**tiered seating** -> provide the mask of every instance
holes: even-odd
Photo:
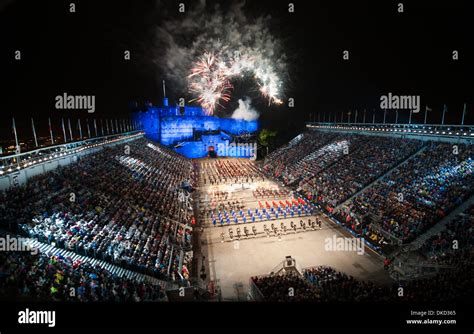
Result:
[[[344,201],[383,174],[398,163],[414,153],[421,145],[419,141],[392,138],[388,137],[364,137],[363,141],[359,135],[350,141],[354,141],[354,147],[349,148],[349,152],[336,162],[318,173],[304,185],[304,190],[312,193],[317,198],[318,202],[326,206],[333,208]]]
[[[13,189],[1,195],[0,208],[0,220],[3,226],[20,226],[22,232],[28,235],[89,256],[101,258],[128,268],[160,277],[178,279],[180,275],[186,276],[187,269],[181,254],[191,246],[191,228],[186,226],[192,221],[192,209],[187,201],[182,200],[179,194],[186,194],[187,190],[180,186],[185,181],[192,182],[192,164],[186,159],[170,151],[151,143],[143,138],[129,143],[105,149],[99,152],[80,159],[77,163],[31,179],[25,187]]]
[[[433,277],[396,283],[391,286],[383,286],[370,282],[361,281],[345,274],[337,271],[333,268],[325,266],[305,269],[304,276],[307,280],[318,292],[318,301],[333,302],[344,302],[348,301],[367,302],[430,302],[428,301],[444,302],[456,300],[470,300],[474,292],[472,283],[472,279],[474,272],[472,264],[473,256],[470,254],[463,257],[462,261],[462,265],[449,270],[442,271]],[[399,296],[399,287],[403,287],[403,295]]]
[[[284,302],[293,301],[298,301],[313,300],[317,299],[317,291],[311,287],[305,279],[296,273],[287,273],[289,274],[277,275],[272,275],[256,277],[251,278],[254,283],[266,301]]]
[[[459,154],[453,154],[453,148],[451,144],[433,143],[425,150],[414,157],[350,201],[348,205],[340,210],[337,215],[356,231],[363,234],[369,223],[376,223],[383,229],[404,242],[412,240],[445,216],[468,197],[473,192],[474,186],[473,168],[474,170],[473,150],[472,146],[459,145]]]
[[[464,254],[458,266],[450,270],[445,270],[430,278],[395,283],[389,287],[366,281],[361,281],[327,266],[321,266],[305,269],[302,276],[295,272],[285,275],[270,275],[250,278],[266,301],[301,301],[308,300],[322,302],[424,302],[432,301],[444,302],[465,300],[469,302],[474,292],[472,281],[474,270],[472,263],[473,258],[472,254]],[[403,295],[399,295],[399,287],[403,287]],[[288,292],[294,292],[294,296]]]
[[[423,245],[421,249],[428,259],[436,263],[452,265],[457,265],[457,263],[462,257],[458,255],[471,252],[474,248],[474,205],[472,205],[463,212],[459,214],[450,222],[446,225],[446,229],[426,241]]]
[[[265,181],[264,174],[253,161],[246,159],[237,159],[231,160],[210,160],[202,163],[201,178],[204,185],[212,185],[228,183],[234,184],[255,182],[258,181]]]
[[[290,183],[293,179],[292,175],[286,176],[287,168],[290,168],[295,163],[309,155],[317,149],[336,138],[335,134],[313,131],[308,131],[303,134],[301,140],[294,144],[289,144],[271,153],[265,160],[263,170],[270,175],[276,177],[281,177],[286,178],[286,182]]]
[[[315,287],[320,291],[319,296],[319,300],[325,302],[336,302],[358,301],[366,302],[391,300],[390,288],[378,286],[371,282],[363,282],[327,266],[319,266],[317,267],[305,269],[303,273],[304,277]]]
[[[350,141],[347,136],[343,136],[315,151],[291,167],[289,173],[292,180],[301,180],[299,183],[299,187],[304,189],[314,176],[329,166],[343,157],[345,153],[347,154],[356,148],[355,141]]]
[[[330,210],[345,200],[397,164],[416,152],[423,145],[420,141],[386,137],[378,137],[347,134],[333,134],[315,131],[310,131],[303,134],[303,138],[298,143],[284,147],[274,152],[267,158],[263,169],[273,176],[279,177],[287,184],[294,184],[298,181],[298,188],[318,200],[319,203],[328,206]]]
[[[120,278],[101,268],[58,256],[49,256],[40,253],[35,256],[25,252],[0,252],[0,296],[12,300],[17,300],[24,297],[28,300],[55,301],[73,301],[88,302],[92,301],[119,302],[160,301],[165,297],[160,286],[142,282],[138,282],[124,278]]]

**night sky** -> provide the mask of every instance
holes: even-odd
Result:
[[[290,137],[300,129],[312,114],[335,112],[339,118],[342,111],[359,109],[360,118],[365,107],[368,111],[367,121],[375,107],[378,121],[383,119],[379,107],[379,97],[390,92],[401,95],[420,95],[422,112],[414,117],[413,122],[422,122],[425,105],[433,109],[428,123],[440,122],[441,112],[444,102],[448,105],[446,124],[459,123],[464,102],[468,105],[467,124],[474,124],[472,20],[467,1],[444,1],[439,3],[404,1],[404,13],[397,13],[397,1],[293,1],[296,13],[288,13],[288,1],[247,1],[243,11],[250,17],[271,14],[271,32],[283,43],[288,59],[288,76],[284,85],[284,98],[294,97],[296,107],[278,106],[268,107],[264,100],[255,100],[255,106],[261,113],[262,126],[276,129]],[[79,118],[128,118],[132,101],[141,105],[148,100],[157,105],[162,98],[161,79],[163,75],[153,62],[156,48],[156,28],[165,17],[185,15],[177,12],[178,3],[184,2],[190,11],[193,6],[193,1],[75,1],[76,13],[69,13],[69,1],[28,1],[16,0],[0,4],[0,73],[2,84],[0,138],[12,138],[11,117],[16,116],[20,138],[32,137],[28,119],[33,116],[40,134],[47,134],[47,118],[51,116],[56,128],[61,117]],[[84,111],[59,111],[54,108],[54,96],[62,93],[96,95],[96,112],[91,115]],[[239,97],[249,94],[253,83],[245,81],[235,84],[234,97],[226,108],[233,109]],[[172,102],[185,93],[168,86],[168,96]],[[14,50],[22,50],[22,61],[14,60]],[[123,60],[123,50],[131,50],[131,61]],[[343,50],[350,50],[350,59],[346,62],[342,57]],[[459,50],[459,61],[452,60],[452,50]],[[399,122],[408,122],[407,112],[400,114]],[[387,120],[395,121],[392,112]]]

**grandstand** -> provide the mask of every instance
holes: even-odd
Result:
[[[344,302],[349,301],[369,301],[392,302],[399,300],[399,288],[403,287],[405,301],[459,300],[472,295],[474,152],[469,130],[405,128],[378,126],[308,124],[306,131],[259,162],[241,158],[211,158],[189,159],[162,145],[146,138],[139,130],[107,137],[66,144],[2,158],[0,181],[0,237],[24,238],[33,252],[1,252],[0,298],[63,301],[150,301],[183,300],[243,300]],[[358,251],[335,247],[329,240],[362,240]],[[292,267],[280,261],[289,256],[294,260]],[[76,287],[74,296],[68,293],[70,287]],[[182,297],[179,288],[186,289]]]

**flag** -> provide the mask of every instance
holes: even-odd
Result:
[[[433,110],[426,105],[425,111],[424,124],[426,124],[427,120],[427,113],[428,111],[432,111]]]

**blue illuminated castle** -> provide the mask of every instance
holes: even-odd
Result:
[[[218,147],[234,142],[236,138],[255,134],[258,131],[259,125],[257,120],[250,121],[227,118],[222,118],[206,115],[202,107],[186,106],[182,107],[178,106],[169,106],[168,99],[164,97],[162,107],[150,106],[146,112],[138,112],[132,114],[133,119],[141,123],[147,137],[173,149],[177,152],[189,158],[200,158],[209,156],[209,152],[214,151]],[[226,150],[225,154],[217,154],[221,156],[244,157],[251,157],[251,153],[241,149],[237,150]]]

